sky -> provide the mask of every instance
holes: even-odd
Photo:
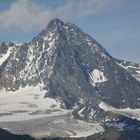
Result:
[[[114,57],[135,62],[140,63],[140,0],[0,0],[0,43],[4,41],[8,42],[12,41],[13,42],[21,43],[30,41],[33,37],[40,33],[42,29],[46,27],[49,21],[54,18],[59,18],[65,22],[73,23],[80,27],[82,30],[90,35],[95,39]]]

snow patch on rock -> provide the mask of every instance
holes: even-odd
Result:
[[[8,47],[8,49],[5,55],[4,53],[0,58],[0,66],[7,60],[10,55],[10,54],[12,50],[11,46],[9,49]]]
[[[90,78],[90,83],[94,86],[96,86],[96,84],[102,83],[106,81],[107,81],[107,79],[102,71],[98,70],[99,69],[95,69],[89,74]]]
[[[78,115],[82,117],[84,117],[84,114],[81,113],[85,110],[86,106],[84,107],[79,111],[78,110]]]

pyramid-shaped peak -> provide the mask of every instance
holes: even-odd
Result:
[[[44,38],[48,33],[49,32],[56,31],[60,28],[65,25],[63,21],[57,18],[53,18],[55,19],[50,20],[47,26],[35,37],[34,37],[32,41],[34,41],[39,38],[39,39],[43,37]]]
[[[57,26],[63,26],[64,24],[65,23],[61,20],[57,18],[52,19],[48,24],[48,27]]]

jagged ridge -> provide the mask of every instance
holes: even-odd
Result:
[[[131,75],[131,74],[117,64],[113,57],[95,40],[91,37],[85,33],[78,27],[72,24],[64,23],[58,19],[53,19],[43,31],[30,42],[18,45],[11,43],[7,45],[3,43],[0,47],[1,50],[0,59],[7,55],[6,59],[3,62],[0,67],[0,85],[8,90],[16,90],[20,87],[24,87],[28,85],[35,86],[40,83],[43,89],[47,90],[46,95],[47,96],[60,99],[65,105],[68,109],[72,108],[77,104],[80,106],[74,114],[78,114],[79,109],[85,107],[83,110],[84,118],[89,119],[93,119],[102,112],[98,105],[101,101],[118,108],[130,107],[131,108],[139,108],[140,106],[138,98],[140,98],[140,83],[135,79]],[[96,112],[92,114],[91,116],[92,109]]]

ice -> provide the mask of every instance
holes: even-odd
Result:
[[[40,89],[40,85],[34,87],[30,86],[25,87],[18,90],[14,92],[10,91],[7,91],[4,89],[0,91],[0,124],[1,128],[5,128],[16,134],[28,134],[36,137],[51,136],[59,136],[80,137],[84,137],[95,134],[96,133],[104,131],[103,127],[98,123],[87,123],[87,122],[74,119],[72,115],[72,110],[60,109],[61,103],[59,102],[61,101],[50,98],[44,98],[44,96],[47,91],[43,90]],[[83,111],[85,107],[81,109],[81,113]]]
[[[44,117],[52,115],[58,115],[67,113],[67,110],[61,109],[60,106],[61,103],[59,101],[48,97],[44,98],[44,96],[47,91],[41,90],[43,91],[41,91],[39,86],[34,87],[26,86],[28,87],[21,88],[18,90],[14,92],[12,91],[5,91],[4,89],[0,91],[0,122],[18,121]]]
[[[34,119],[32,120],[28,120],[17,122],[10,122],[4,123],[0,122],[0,124],[1,128],[5,128],[11,130],[9,131],[18,134],[28,134],[34,137],[38,138],[50,136],[51,137],[73,137],[71,138],[78,137],[86,137],[90,135],[92,135],[96,133],[103,132],[104,130],[102,126],[98,123],[88,123],[84,121],[73,119],[75,118],[72,118],[71,114],[67,113],[69,114],[53,116],[52,116],[41,118]]]
[[[75,131],[76,135],[74,136],[70,136],[72,137],[76,137],[74,138],[79,137],[86,137],[92,135],[96,133],[103,132],[104,130],[102,126],[100,124],[96,123],[92,123],[92,124],[84,122],[85,121],[78,121],[80,125],[86,125],[84,124],[88,125],[87,124],[89,125],[85,127],[87,127],[86,130],[87,128],[86,132],[83,128],[83,130],[81,129]]]

